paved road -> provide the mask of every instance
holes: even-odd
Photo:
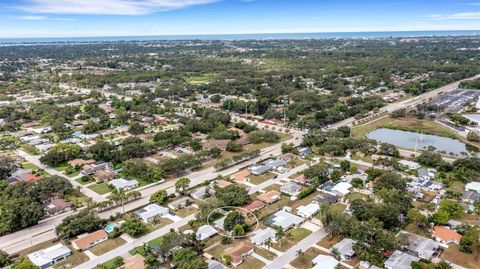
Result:
[[[118,256],[122,256],[128,253],[132,249],[150,241],[166,234],[172,229],[177,229],[189,223],[189,221],[194,219],[194,213],[180,220],[147,234],[131,242],[125,244],[117,248],[86,262],[74,268],[77,269],[88,269],[95,268],[99,264],[103,263],[112,259]]]
[[[276,269],[283,268],[296,257],[298,250],[306,251],[308,249],[314,244],[325,237],[327,234],[322,227],[316,231],[311,234],[292,247],[267,265],[262,268],[265,269]]]
[[[390,113],[396,110],[404,108],[413,107],[419,104],[435,97],[442,94],[458,89],[459,84],[463,81],[477,79],[475,78],[480,78],[480,74],[475,76],[455,82],[442,87],[414,97],[400,102],[389,104],[387,106],[380,108],[379,113],[385,112]],[[353,117],[349,118],[331,125],[329,129],[335,129],[344,126],[352,126],[354,121],[357,120]]]

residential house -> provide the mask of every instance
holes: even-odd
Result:
[[[401,160],[397,162],[404,167],[409,170],[415,170],[420,168],[422,166],[416,162],[405,160]]]
[[[135,212],[135,215],[141,219],[145,222],[148,222],[152,220],[156,217],[161,217],[166,215],[169,214],[169,210],[167,208],[160,206],[156,204],[150,204]]]
[[[329,255],[325,255],[321,254],[317,256],[312,260],[312,264],[314,265],[312,269],[335,269],[339,263],[335,258]]]
[[[317,203],[322,203],[333,204],[337,203],[339,200],[337,196],[328,193],[324,193],[315,197],[315,201],[319,202]]]
[[[357,242],[356,241],[349,238],[345,238],[339,242],[334,245],[331,249],[331,250],[336,249],[338,252],[342,261],[352,259],[355,255],[355,253],[353,249],[353,245]]]
[[[300,174],[298,175],[290,181],[300,184],[301,185],[302,185],[306,186],[311,184],[311,179],[306,177],[304,174]]]
[[[292,153],[284,153],[286,154],[282,154],[278,156],[278,158],[283,160],[287,162],[291,161],[295,159],[295,155]]]
[[[243,261],[243,258],[253,253],[254,249],[253,245],[243,242],[241,242],[235,246],[229,251],[226,253],[229,254],[232,259],[231,264],[235,267],[239,266]]]
[[[168,207],[172,210],[177,210],[184,207],[188,206],[192,201],[189,197],[183,197],[179,199],[171,202],[168,205]]]
[[[300,148],[298,151],[300,156],[304,157],[312,153],[312,149],[307,147],[303,147],[305,148]]]
[[[241,184],[244,184],[249,181],[250,171],[246,169],[245,169],[233,174],[232,174],[230,178],[234,181]]]
[[[226,267],[221,263],[217,261],[210,259],[208,259],[207,262],[208,266],[207,269],[226,269]]]
[[[333,187],[331,190],[332,193],[342,196],[344,196],[350,193],[350,189],[353,187],[350,183],[344,182],[340,182],[334,186]]]
[[[465,185],[465,190],[468,191],[473,191],[479,193],[480,193],[480,182],[470,182]]]
[[[70,256],[72,251],[67,247],[60,243],[50,247],[28,254],[27,256],[32,263],[40,269],[48,268],[60,262],[65,260],[69,256]]]
[[[259,229],[253,232],[253,234],[251,238],[250,239],[253,244],[257,246],[261,246],[266,244],[266,242],[270,240],[272,242],[274,242],[276,238],[276,232],[273,228],[269,227],[268,227],[264,229]]]
[[[130,190],[139,186],[139,182],[138,181],[134,179],[129,180],[122,178],[118,178],[120,179],[114,179],[109,182],[110,185],[119,190],[121,189],[125,191],[126,191]]]
[[[466,191],[463,193],[462,200],[463,202],[473,204],[476,202],[480,201],[480,193],[478,193],[474,191]]]
[[[279,226],[285,231],[291,228],[297,227],[305,221],[303,218],[297,216],[282,210],[281,210],[270,216],[266,219],[265,223],[270,226],[275,227],[275,226]]]
[[[199,227],[196,233],[196,238],[201,241],[205,240],[217,234],[218,232],[216,229],[209,225],[204,225],[200,227]]]
[[[386,269],[411,269],[412,267],[411,265],[413,261],[417,262],[421,259],[419,258],[401,251],[397,250],[385,261],[384,265]]]
[[[85,235],[81,236],[77,239],[72,242],[73,249],[74,248],[78,250],[86,250],[94,246],[107,240],[108,240],[108,233],[102,229],[95,232]]]
[[[318,203],[317,202],[313,202],[305,206],[303,205],[297,208],[297,214],[307,219],[311,219],[312,218],[320,211],[320,207]]]
[[[281,159],[275,160],[277,159],[270,159],[266,161],[263,163],[267,166],[269,166],[273,169],[277,170],[283,168],[286,164],[287,166],[287,161]]]
[[[247,205],[242,207],[244,209],[248,211],[252,212],[256,210],[259,210],[265,207],[265,205],[262,201],[256,200]]]
[[[45,204],[44,210],[46,215],[49,216],[60,214],[68,211],[71,210],[72,203],[67,201],[63,199],[53,199],[51,202],[46,205]]]
[[[283,193],[287,194],[291,196],[294,196],[298,194],[302,188],[301,186],[294,182],[288,182],[281,186],[280,191]]]
[[[432,234],[435,239],[440,242],[446,245],[450,244],[451,243],[459,244],[460,238],[461,240],[462,235],[455,231],[442,226],[435,226],[434,228],[433,226]]]
[[[273,168],[267,165],[260,165],[258,166],[254,166],[250,167],[250,169],[251,173],[258,176],[259,175],[261,175],[271,170]]]
[[[224,180],[221,179],[214,182],[214,184],[220,188],[224,188],[232,184],[231,182]]]
[[[259,195],[258,194],[257,199],[268,204],[272,204],[279,200],[281,196],[281,193],[277,191],[273,190],[271,190],[267,192]]]
[[[420,258],[429,260],[440,255],[442,249],[439,243],[434,240],[427,238],[414,234],[406,232],[402,232],[407,235],[409,244],[406,248],[411,254],[416,256]]]
[[[107,182],[115,178],[116,177],[116,173],[112,171],[100,170],[98,171],[96,171],[93,177],[96,181],[97,182]]]
[[[417,170],[418,176],[420,179],[429,180],[434,178],[434,175],[428,171],[424,169],[419,169]]]
[[[193,199],[202,200],[209,197],[214,194],[215,194],[215,191],[207,186],[202,186],[190,192],[189,194]]]
[[[81,171],[82,174],[87,175],[91,175],[98,171],[103,170],[111,170],[113,166],[111,162],[99,162],[92,164],[84,165]]]

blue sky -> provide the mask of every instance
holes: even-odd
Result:
[[[305,32],[339,32],[384,31],[439,30],[480,30],[480,0],[1,0],[0,5],[0,37],[62,37],[107,36],[172,35],[197,34],[278,33]]]

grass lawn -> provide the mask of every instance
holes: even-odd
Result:
[[[67,163],[63,163],[58,165],[54,167],[52,167],[52,168],[60,172],[64,172],[68,166],[68,164]]]
[[[357,138],[363,137],[368,133],[376,129],[381,128],[386,128],[393,129],[416,132],[420,132],[426,134],[436,135],[453,138],[458,138],[458,135],[453,131],[448,128],[433,121],[427,120],[421,120],[414,118],[401,118],[393,119],[389,117],[385,117],[367,124],[354,127],[352,130],[352,137]]]
[[[86,205],[87,202],[90,198],[85,195],[82,193],[75,190],[72,190],[66,193],[64,198],[67,200],[72,202],[72,203],[78,207],[83,206],[81,205]]]
[[[257,259],[250,255],[244,258],[243,257],[243,262],[237,267],[235,268],[244,269],[259,269],[264,267],[265,265],[263,262]]]
[[[285,196],[282,196],[280,200],[271,205],[266,206],[266,207],[259,211],[258,217],[260,221],[261,220],[278,211],[289,203],[289,198]]]
[[[234,245],[224,245],[220,244],[208,250],[207,253],[208,253],[213,256],[214,256],[217,261],[222,261],[222,257],[226,252],[227,251],[224,251]]]
[[[188,207],[182,208],[178,210],[175,212],[178,216],[183,218],[195,213],[198,212],[198,209],[194,207],[190,206]]]
[[[474,214],[464,214],[460,221],[471,225],[480,225],[480,216],[478,216]]]
[[[72,268],[77,266],[89,260],[88,256],[84,253],[83,252],[73,251],[71,255],[64,261],[53,266],[53,268],[57,269],[61,269]]]
[[[455,181],[450,184],[450,186],[446,189],[455,193],[463,193],[465,189],[465,184],[459,181]]]
[[[146,225],[149,226],[149,227],[151,231],[159,229],[168,225],[172,223],[173,223],[173,221],[167,218],[158,218],[156,223],[150,223]]]
[[[83,185],[89,184],[89,183],[93,182],[93,180],[87,181],[82,181],[81,176],[79,179],[78,177],[75,181]]]
[[[304,160],[298,159],[294,159],[290,161],[289,161],[286,167],[290,169],[292,169],[296,167],[300,166],[306,163]]]
[[[312,193],[308,195],[308,196],[296,201],[289,206],[293,209],[296,209],[301,206],[303,205],[304,206],[310,204],[315,198],[319,193],[315,191],[315,192]]]
[[[464,267],[467,268],[480,268],[480,258],[476,262],[474,255],[461,252],[460,253],[459,246],[455,244],[449,244],[448,248],[444,250],[440,257],[441,258],[459,265]]]
[[[327,236],[323,238],[323,239],[318,242],[317,241],[317,246],[318,245],[327,249],[329,249],[335,245],[335,244],[339,242],[339,238],[335,237],[329,238],[331,237],[327,235]]]
[[[101,195],[105,194],[110,192],[111,190],[107,183],[103,182],[104,183],[95,184],[91,186],[89,186],[90,189]]]
[[[264,248],[261,248],[255,247],[255,253],[259,254],[261,256],[269,260],[274,260],[277,256],[276,254]]]
[[[207,82],[214,80],[216,75],[214,74],[216,73],[205,73],[207,74],[203,74],[194,76],[190,76],[186,78],[186,82],[193,85],[204,84]]]
[[[29,162],[25,162],[21,164],[21,167],[26,170],[28,170],[35,171],[39,169],[40,168],[35,165]]]
[[[289,249],[303,239],[312,233],[310,230],[303,228],[297,228],[293,230],[289,232],[287,232],[291,235],[286,235],[276,243],[272,246],[276,249],[283,252],[287,251]]]
[[[117,238],[111,239],[110,239],[95,246],[90,249],[90,251],[94,254],[98,256],[110,251],[124,244],[125,244],[125,242],[122,238],[118,237]]]
[[[100,265],[104,266],[102,267],[104,268],[111,269],[115,269],[116,267],[115,263],[115,259],[116,259],[121,256],[118,256]]]
[[[404,230],[413,234],[416,234],[427,238],[431,238],[431,234],[427,231],[424,229],[418,229],[414,223],[409,223],[404,229]]]
[[[334,204],[331,206],[332,210],[337,210],[335,211],[342,213],[340,212],[344,212],[347,206],[345,204],[337,203],[338,204]]]
[[[76,171],[70,174],[66,174],[68,173],[64,172],[68,177],[74,177],[79,175],[80,173],[80,171]]]
[[[307,249],[303,254],[296,257],[290,264],[296,268],[299,269],[306,269],[311,268],[313,267],[312,260],[320,254],[322,254],[322,252],[321,251],[317,249],[312,247],[312,248]]]
[[[255,176],[257,175],[249,175],[250,183],[257,185],[270,179],[274,176],[277,175],[271,172],[268,172],[261,175]]]
[[[361,199],[365,200],[367,197],[366,195],[356,192],[352,192],[346,195],[346,199],[347,199],[351,202],[357,199]]]

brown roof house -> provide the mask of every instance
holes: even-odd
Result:
[[[71,210],[72,203],[67,201],[63,199],[54,199],[44,207],[45,214],[49,216],[50,216],[63,213],[67,211]]]
[[[98,171],[96,171],[93,177],[98,182],[104,182],[109,181],[115,178],[116,177],[116,173],[112,171],[100,170]]]
[[[108,240],[108,236],[107,232],[102,229],[97,231],[80,237],[72,242],[73,249],[74,248],[80,250],[85,250],[105,241]]]
[[[248,178],[250,175],[251,174],[249,170],[242,170],[236,173],[231,175],[231,179],[238,183],[243,184],[249,181],[249,178]]]
[[[243,258],[253,253],[254,249],[253,245],[249,244],[250,243],[241,242],[232,248],[228,253],[232,259],[231,264],[236,267],[238,266],[243,262]]]
[[[96,161],[92,159],[84,160],[86,159],[75,159],[70,161],[69,160],[68,164],[73,167],[78,167],[89,164],[94,164]]]
[[[270,204],[274,203],[280,199],[281,193],[277,191],[273,190],[267,192],[257,196],[257,199],[268,204]]]
[[[460,238],[461,240],[462,235],[455,231],[442,226],[435,226],[433,229],[432,234],[435,238],[438,241],[444,244],[448,244],[452,243],[459,244]]]

